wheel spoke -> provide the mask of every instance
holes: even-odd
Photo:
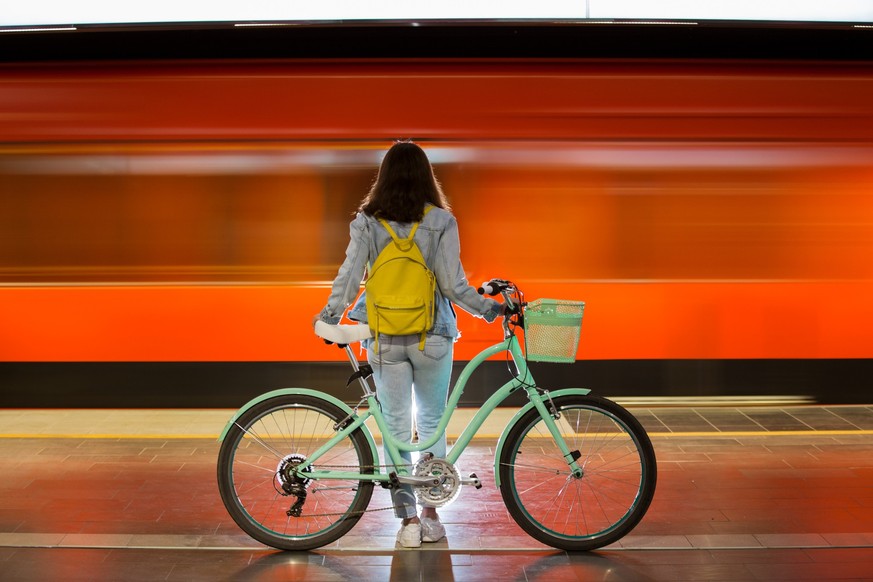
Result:
[[[240,527],[257,540],[281,549],[304,550],[322,546],[339,538],[354,525],[369,503],[373,487],[373,482],[331,481],[329,486],[319,486],[315,480],[306,478],[306,470],[296,472],[293,468],[336,435],[333,426],[348,414],[331,403],[311,395],[288,395],[265,402],[240,415],[222,444],[219,454],[219,488],[228,511]],[[371,471],[374,464],[369,444],[361,429],[351,433],[312,463],[313,469],[329,470],[332,466],[359,472]],[[288,515],[289,508],[300,506],[301,516]]]
[[[515,469],[521,469],[527,471],[538,472],[559,475],[570,475],[571,473],[569,467],[564,471],[550,467],[526,464],[522,463],[513,463],[509,464],[500,464],[503,466],[513,467]]]
[[[580,452],[577,461],[583,471],[581,477],[574,476],[551,434],[535,409],[523,415],[509,431],[499,462],[502,494],[510,513],[523,529],[539,540],[559,548],[571,550],[593,549],[614,542],[633,528],[645,513],[654,492],[656,473],[654,452],[644,430],[628,412],[610,401],[592,396],[564,395],[554,399],[561,413],[557,422],[559,431],[570,450]]]

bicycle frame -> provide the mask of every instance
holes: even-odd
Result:
[[[309,550],[334,542],[351,530],[369,509],[375,483],[392,490],[411,487],[419,504],[443,506],[454,500],[463,485],[483,486],[475,472],[464,478],[456,465],[493,411],[513,394],[523,392],[528,398],[504,427],[494,450],[494,480],[508,512],[520,528],[540,542],[565,551],[587,551],[612,544],[636,527],[650,506],[657,481],[657,462],[651,441],[639,421],[622,406],[580,388],[545,389],[536,385],[527,361],[567,362],[578,343],[557,328],[578,334],[583,303],[549,299],[526,304],[523,293],[508,280],[492,279],[479,288],[480,295],[503,295],[503,341],[485,348],[462,368],[435,427],[416,443],[401,442],[390,430],[374,385],[374,369],[378,362],[363,366],[351,346],[370,334],[366,327],[329,327],[316,321],[315,334],[343,347],[354,371],[348,382],[357,379],[364,393],[356,405],[348,405],[335,396],[307,388],[288,388],[267,393],[244,405],[223,429],[216,471],[221,499],[236,524],[254,539],[281,550]],[[441,441],[472,377],[486,361],[506,359],[507,381],[492,392],[468,422],[444,456]],[[523,350],[515,331],[524,329],[530,351]],[[432,458],[424,452],[440,448],[442,458]],[[423,453],[413,465],[411,452]],[[373,437],[381,429],[381,447]]]
[[[393,464],[397,475],[409,475],[409,470],[400,453],[423,451],[433,446],[445,431],[471,376],[485,360],[499,353],[508,352],[517,371],[516,376],[492,394],[469,422],[447,455],[446,460],[453,464],[457,461],[487,418],[504,400],[521,388],[525,389],[530,401],[518,414],[524,413],[532,407],[536,408],[574,474],[581,475],[582,471],[555,422],[556,412],[549,409],[550,395],[541,396],[528,367],[516,336],[507,330],[504,340],[487,348],[478,354],[464,367],[453,388],[435,434],[431,439],[417,444],[400,443],[388,430],[376,396],[365,380],[361,379],[365,394],[359,405],[367,402],[368,410],[360,415],[338,399],[317,391],[306,389],[282,389],[266,393],[245,404],[228,423],[219,438],[222,442],[236,421],[247,409],[270,398],[283,394],[311,394],[324,398],[348,412],[346,419],[337,424],[339,429],[332,438],[311,454],[297,469],[304,472],[308,467],[307,477],[313,479],[337,479],[388,483],[393,475],[376,470],[371,473],[364,473],[318,469],[318,459],[350,433],[359,429],[364,433],[373,452],[373,459],[379,458],[375,441],[365,423],[372,416],[380,430],[388,455],[387,464]],[[512,421],[501,436],[495,457],[495,478],[499,486],[499,453]],[[358,369],[357,359],[349,346],[345,347],[353,368]],[[555,395],[570,393],[588,394],[590,390],[570,389],[558,391]]]

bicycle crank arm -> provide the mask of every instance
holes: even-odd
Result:
[[[402,484],[409,484],[415,486],[420,486],[437,487],[443,484],[445,477],[439,477],[417,476],[401,475],[397,475],[393,473],[391,475],[392,480]]]
[[[414,476],[401,475],[391,474],[392,479],[402,484],[408,484],[416,486],[427,486],[436,487],[442,485],[445,481],[445,477],[436,477]],[[471,485],[478,489],[482,487],[481,481],[475,473],[471,473],[468,478],[463,478],[459,481],[463,485]]]

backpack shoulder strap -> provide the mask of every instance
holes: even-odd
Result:
[[[395,232],[387,221],[383,218],[379,218],[379,221],[389,233],[394,242],[399,244],[401,241]],[[417,223],[415,223],[414,228],[417,227]]]
[[[390,225],[385,219],[381,218],[378,220],[386,229],[394,241],[396,243],[407,242],[412,240],[421,222],[414,222],[407,238],[405,239],[400,239]],[[427,204],[423,212],[422,221],[427,214],[435,207]]]

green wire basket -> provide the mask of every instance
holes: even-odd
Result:
[[[585,302],[548,299],[538,299],[529,303],[525,309],[525,343],[527,360],[531,361],[561,363],[573,363],[576,358]]]

